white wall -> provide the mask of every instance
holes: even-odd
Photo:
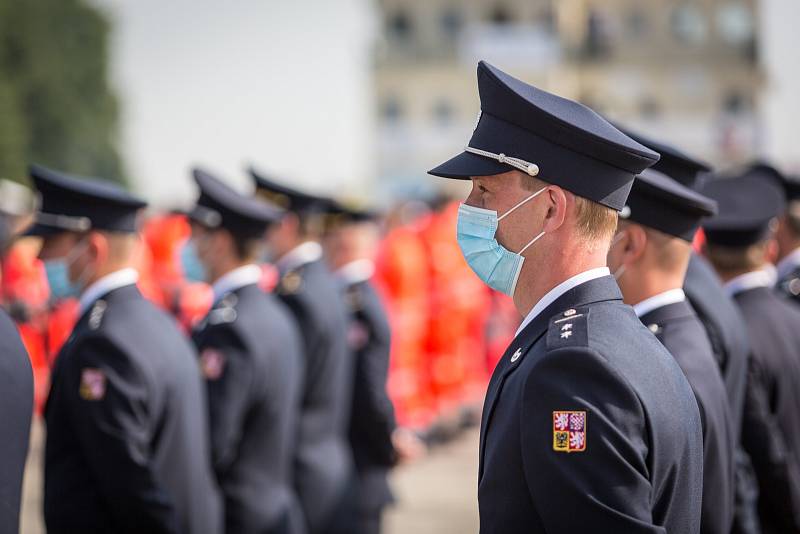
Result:
[[[761,0],[760,13],[761,50],[766,76],[766,90],[763,95],[762,108],[764,123],[764,150],[769,157],[773,158],[787,170],[800,174],[800,36],[798,32],[800,25],[800,2],[796,0]]]
[[[375,27],[372,0],[92,0],[107,13],[113,24],[112,79],[122,100],[122,150],[134,188],[161,208],[188,202],[195,195],[188,171],[192,164],[202,164],[242,187],[250,187],[243,168],[250,162],[315,191],[362,189],[370,181],[374,162],[368,150],[372,116],[370,65],[371,40]]]

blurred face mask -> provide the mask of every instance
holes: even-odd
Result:
[[[84,253],[87,246],[86,242],[83,241],[76,245],[73,249],[67,256],[51,259],[44,261],[45,272],[51,294],[51,298],[55,300],[59,300],[78,296],[83,288],[83,283],[86,278],[86,268],[79,279],[73,283],[69,277],[69,269],[77,257]]]
[[[545,234],[544,230],[537,235],[517,253],[512,252],[500,245],[495,237],[499,222],[505,218],[518,208],[542,193],[547,188],[542,188],[526,198],[500,216],[494,211],[463,204],[458,209],[457,238],[460,249],[470,267],[481,280],[490,287],[513,298],[519,275],[525,259],[522,255],[525,251]]]
[[[625,272],[626,266],[623,262],[612,274],[616,281],[619,281]],[[613,238],[610,245],[609,250],[610,250],[625,236],[624,232],[618,232]]]
[[[185,276],[189,281],[198,282],[205,282],[207,279],[207,272],[197,253],[196,239],[192,238],[187,241],[181,249],[180,254],[180,262]]]

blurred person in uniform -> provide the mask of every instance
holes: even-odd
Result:
[[[379,240],[378,215],[368,210],[352,208],[331,200],[327,209],[326,235],[323,242],[326,260],[341,286],[349,313],[348,344],[355,358],[354,391],[349,433],[358,479],[359,532],[363,534],[380,534],[383,509],[394,500],[387,479],[388,472],[398,460],[416,457],[422,449],[421,443],[409,432],[396,426],[393,406],[386,390],[392,334],[383,305],[371,281],[375,268],[374,260]]]
[[[729,403],[734,435],[737,443],[735,454],[735,497],[733,534],[758,534],[760,530],[757,507],[758,485],[752,463],[741,443],[742,425],[750,347],[744,320],[737,306],[723,288],[722,283],[713,268],[703,256],[693,251],[688,266],[683,287],[686,297],[700,319],[708,336],[725,385]],[[659,153],[662,157],[650,168],[666,175],[686,187],[696,190],[702,185],[702,176],[711,171],[707,164],[687,154],[671,144],[620,128],[627,135],[641,144]],[[695,249],[698,242],[698,231],[695,237]]]
[[[143,298],[136,287],[138,273],[130,267],[137,240],[137,215],[146,204],[113,184],[96,180],[81,179],[34,165],[30,174],[42,200],[33,226],[27,233],[44,238],[40,255],[51,273],[60,273],[61,283],[80,293],[79,319],[59,355],[53,371],[52,386],[45,410],[46,430],[44,512],[48,533],[102,532],[159,533],[220,533],[222,520],[220,503],[211,468],[205,412],[205,394],[193,349],[169,317]]]
[[[752,349],[749,368],[743,423],[743,443],[753,462],[759,483],[758,505],[762,531],[768,534],[777,533],[800,532],[800,421],[797,415],[800,410],[800,310],[774,291],[775,275],[772,265],[777,248],[773,235],[785,207],[784,193],[775,183],[756,176],[746,174],[707,182],[700,192],[718,201],[719,214],[704,223],[706,239],[706,253],[744,317]]]
[[[734,515],[734,452],[737,438],[734,434],[727,393],[706,331],[687,299],[683,289],[685,275],[692,251],[691,243],[702,219],[717,212],[715,202],[649,168],[636,178],[625,207],[621,213],[619,226],[608,255],[608,264],[621,289],[625,302],[632,305],[635,313],[675,358],[692,387],[699,408],[703,430],[703,492],[700,533],[705,534],[730,534]]]
[[[357,532],[356,476],[348,438],[354,375],[354,359],[347,345],[347,313],[337,281],[325,264],[319,239],[322,231],[322,215],[326,200],[279,183],[251,170],[257,196],[286,210],[280,221],[268,230],[266,240],[268,255],[279,271],[280,281],[275,290],[281,301],[289,307],[301,331],[304,374],[302,378],[301,407],[294,470],[295,487],[303,509],[308,529],[311,534],[352,534]]]
[[[267,227],[279,220],[281,213],[277,208],[237,192],[209,173],[195,168],[193,175],[199,189],[199,197],[189,215],[192,225],[192,237],[199,260],[214,291],[214,303],[208,314],[197,326],[192,336],[199,354],[201,368],[207,384],[212,456],[217,479],[224,496],[226,532],[241,534],[297,534],[305,532],[304,519],[293,486],[293,457],[298,419],[302,366],[300,333],[288,309],[273,295],[265,293],[259,286],[261,268],[256,263]]]
[[[630,139],[585,106],[535,88],[481,61],[477,73],[482,114],[464,151],[429,172],[435,176],[472,180],[473,190],[459,210],[457,238],[467,262],[486,284],[513,297],[518,310],[526,319],[495,370],[486,396],[480,436],[478,497],[481,533],[638,532],[699,532],[702,483],[702,425],[693,393],[676,361],[626,304],[606,265],[606,255],[635,175],[654,163],[659,155]]]
[[[0,534],[16,534],[19,530],[19,519],[24,468],[28,452],[34,395],[32,367],[29,358],[16,327],[5,311],[0,310],[0,395],[0,419],[3,425],[3,437],[0,441]]]

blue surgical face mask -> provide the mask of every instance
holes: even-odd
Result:
[[[50,290],[51,296],[54,300],[59,300],[72,297],[76,297],[80,292],[80,287],[76,284],[71,282],[69,278],[69,264],[65,258],[58,258],[44,261],[45,272]]]
[[[207,279],[207,272],[203,264],[198,257],[196,246],[194,239],[190,239],[182,246],[180,253],[180,261],[185,276],[189,281],[198,282],[205,282]]]
[[[461,251],[470,267],[480,279],[490,287],[507,295],[513,297],[519,276],[525,259],[522,255],[529,247],[543,236],[545,232],[541,232],[517,253],[511,252],[498,243],[495,237],[499,222],[521,206],[534,198],[547,188],[542,188],[525,199],[500,216],[494,211],[463,204],[459,207],[457,227],[457,238]]]
[[[78,296],[82,290],[82,282],[85,277],[83,275],[79,281],[72,282],[69,277],[69,268],[76,258],[85,251],[86,245],[83,243],[78,243],[68,255],[64,257],[45,260],[44,263],[45,272],[49,287],[52,299],[59,300]]]

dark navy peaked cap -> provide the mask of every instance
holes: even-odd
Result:
[[[700,194],[657,171],[649,169],[636,177],[625,207],[619,217],[691,242],[702,219],[715,214],[717,209],[716,202]]]
[[[340,225],[358,223],[375,222],[380,219],[380,212],[362,206],[358,206],[330,198],[324,210],[326,218],[326,226],[332,228]]]
[[[705,163],[688,155],[679,149],[664,142],[655,140],[616,125],[620,130],[640,144],[658,152],[661,157],[651,168],[664,174],[683,185],[689,187],[696,187],[700,173],[710,172],[711,168]]]
[[[794,201],[800,199],[800,178],[793,176],[787,176],[772,165],[767,162],[762,160],[751,163],[748,167],[745,173],[747,175],[760,177],[764,179],[772,180],[782,188],[788,201]]]
[[[785,196],[783,190],[773,181],[746,174],[729,178],[722,178],[707,182],[701,189],[701,193],[717,201],[719,214],[703,223],[707,241],[712,244],[734,247],[745,247],[759,242],[768,237],[771,231],[774,219],[781,215],[785,209]]]
[[[317,214],[324,213],[329,199],[304,192],[276,180],[261,173],[250,167],[249,172],[254,183],[256,196],[269,202],[285,210],[301,214]]]
[[[190,219],[208,228],[224,228],[237,236],[248,238],[257,238],[262,236],[269,225],[280,220],[283,212],[275,206],[256,199],[251,196],[239,193],[220,180],[204,170],[194,168],[193,173],[194,179],[198,186],[200,193],[195,205],[188,214]]]
[[[576,194],[617,210],[623,207],[635,175],[654,164],[660,158],[657,153],[629,138],[588,107],[531,86],[482,61],[478,65],[478,84],[481,106],[481,115],[465,151],[430,171],[432,175],[458,179],[499,174],[516,169],[566,189]]]
[[[30,175],[34,187],[40,195],[40,203],[36,213],[34,224],[25,231],[25,235],[47,236],[65,232],[85,232],[93,229],[116,232],[135,232],[137,228],[137,216],[139,211],[146,206],[146,202],[132,195],[114,183],[98,179],[76,177],[33,164],[30,168]]]

